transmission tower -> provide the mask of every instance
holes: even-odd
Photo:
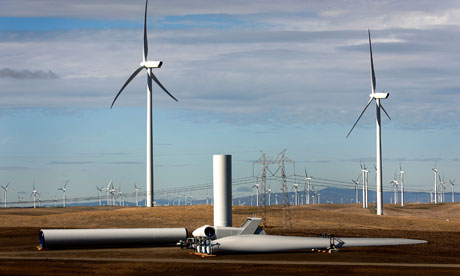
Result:
[[[282,198],[283,206],[282,204],[283,215],[284,227],[288,228],[291,227],[291,216],[289,206],[288,192],[286,174],[286,163],[293,163],[293,161],[286,157],[285,154],[286,150],[283,150],[282,152],[276,155],[268,155],[261,150],[262,157],[257,160],[253,163],[253,171],[256,164],[262,166],[262,177],[259,189],[261,195],[259,198],[259,207],[263,222],[264,226],[266,226],[266,211],[267,175],[267,171],[274,177],[279,171],[281,174],[281,182]],[[276,170],[273,172],[269,167],[275,165],[276,165]]]

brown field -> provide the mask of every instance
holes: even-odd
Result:
[[[192,274],[206,275],[216,272],[220,275],[242,274],[249,275],[264,273],[281,275],[290,274],[337,275],[443,275],[460,275],[460,204],[410,204],[403,208],[388,204],[384,206],[385,216],[378,217],[372,213],[375,208],[363,209],[356,204],[334,205],[321,204],[290,208],[292,226],[286,230],[283,226],[283,214],[279,208],[268,208],[266,231],[270,234],[312,236],[322,233],[351,237],[396,237],[428,240],[428,244],[343,249],[332,254],[307,251],[281,254],[241,255],[226,255],[204,258],[188,254],[192,251],[175,247],[113,248],[50,250],[37,251],[39,228],[123,228],[146,227],[187,227],[190,231],[204,224],[212,224],[212,206],[193,206],[144,208],[120,207],[87,207],[20,209],[14,208],[0,209],[0,275],[105,275]],[[256,207],[233,206],[233,224],[238,227],[246,217],[260,215]]]

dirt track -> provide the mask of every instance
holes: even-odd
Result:
[[[448,204],[435,206],[414,204],[403,208],[385,205],[385,216],[378,217],[356,205],[315,205],[291,208],[291,229],[283,229],[282,212],[275,208],[267,210],[267,224],[266,231],[270,234],[313,236],[323,233],[352,237],[394,237],[424,239],[429,243],[416,245],[344,249],[334,254],[308,252],[299,252],[284,254],[242,255],[226,255],[203,259],[197,256],[189,255],[190,251],[167,247],[153,248],[140,248],[49,250],[37,251],[35,247],[38,243],[38,229],[43,228],[66,228],[177,227],[184,226],[190,229],[212,222],[212,206],[163,207],[151,209],[141,208],[91,208],[87,207],[73,208],[12,209],[0,210],[0,275],[79,275],[84,274],[115,275],[145,275],[154,273],[173,274],[181,273],[192,274],[216,272],[222,275],[267,273],[274,274],[311,273],[315,275],[358,274],[397,275],[449,275],[460,274],[460,267],[436,267],[437,264],[460,264],[460,250],[458,244],[460,233],[460,204]],[[258,216],[256,208],[235,206],[233,213],[234,226],[238,225],[248,216]],[[425,264],[428,266],[403,266],[407,264]],[[344,266],[344,262],[351,265]]]

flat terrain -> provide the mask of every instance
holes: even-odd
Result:
[[[379,217],[373,214],[375,206],[365,210],[356,204],[334,205],[321,204],[295,207],[290,207],[290,227],[286,227],[282,210],[276,207],[267,208],[265,230],[270,234],[306,236],[315,236],[321,233],[333,234],[340,237],[396,237],[428,240],[427,244],[399,246],[348,248],[332,254],[307,251],[280,254],[244,255],[222,255],[204,258],[190,254],[191,250],[169,247],[73,249],[37,251],[39,228],[124,228],[147,227],[187,227],[190,232],[203,224],[212,224],[212,206],[191,206],[143,208],[121,207],[88,207],[20,209],[19,208],[0,209],[0,275],[120,275],[175,274],[182,273],[207,275],[214,272],[224,275],[240,274],[249,275],[264,273],[282,275],[287,274],[340,275],[460,275],[460,204],[410,204],[403,208],[389,204],[384,206],[384,216]],[[233,225],[238,226],[249,216],[261,216],[261,210],[254,207],[233,206]]]

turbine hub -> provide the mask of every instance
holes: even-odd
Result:
[[[140,63],[140,66],[142,66],[146,68],[161,68],[162,64],[162,61],[144,61]]]

